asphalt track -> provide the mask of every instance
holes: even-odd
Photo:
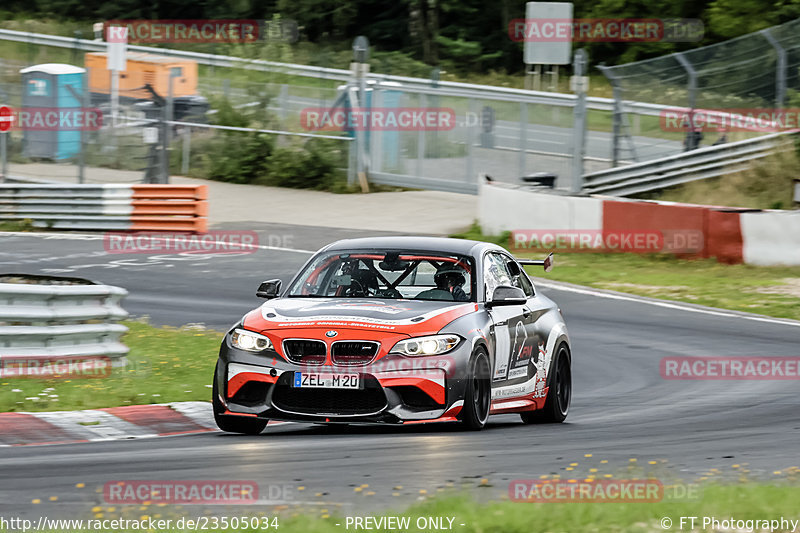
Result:
[[[798,465],[798,437],[800,433],[800,398],[797,381],[673,381],[660,378],[659,361],[664,356],[762,355],[800,356],[800,326],[788,321],[754,319],[739,315],[599,293],[542,283],[539,288],[559,302],[567,320],[573,346],[574,394],[571,413],[564,425],[524,426],[516,415],[493,416],[483,432],[466,433],[451,425],[397,427],[324,427],[295,424],[279,425],[256,437],[214,433],[176,437],[70,445],[0,448],[0,515],[70,515],[103,502],[97,490],[107,482],[121,479],[196,480],[256,480],[266,505],[279,503],[268,497],[268,486],[288,487],[291,503],[360,514],[387,508],[399,509],[421,497],[454,488],[472,488],[481,499],[507,494],[509,481],[558,474],[564,478],[613,473],[617,478],[651,473],[663,480],[693,481],[713,467],[730,476],[746,469],[751,476],[769,480],[774,471]],[[287,279],[309,255],[297,250],[264,249],[254,254],[184,258],[163,256],[105,254],[100,239],[0,235],[0,272],[50,273],[79,276],[125,287],[131,292],[123,305],[134,315],[148,314],[154,324],[202,323],[222,330],[259,302],[253,294],[260,280],[275,277]],[[290,235],[292,246],[309,251],[328,241],[360,232],[273,225],[257,228],[265,243],[270,235]],[[197,506],[187,511],[171,509],[178,514],[197,513]],[[34,497],[45,503],[31,506]],[[226,514],[218,506],[212,512]]]

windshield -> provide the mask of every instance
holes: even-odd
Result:
[[[422,252],[389,250],[391,251],[366,251],[336,252],[319,255],[307,266],[288,291],[288,297],[316,297],[406,299],[452,301],[474,301],[473,276],[474,270],[472,260],[467,256]]]

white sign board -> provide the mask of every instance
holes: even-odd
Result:
[[[128,35],[128,28],[124,26],[110,26],[107,28],[108,56],[107,69],[121,72],[126,70],[126,55]]]
[[[158,142],[158,127],[145,127],[142,129],[143,135],[143,142],[146,144],[154,144]]]
[[[524,33],[524,60],[526,64],[564,65],[571,64],[573,4],[565,2],[527,2]]]

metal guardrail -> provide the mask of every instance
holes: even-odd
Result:
[[[207,185],[119,185],[29,184],[0,184],[0,220],[31,220],[34,226],[59,229],[138,231],[179,231],[204,232],[207,228]]]
[[[556,93],[446,81],[437,81],[435,87],[430,79],[370,73],[366,77],[377,82],[391,82],[400,84],[403,90],[433,95],[491,99],[496,100],[568,107],[575,106],[576,96],[572,94]],[[186,51],[165,48],[128,45],[128,51],[148,53],[193,60],[202,65],[229,68],[234,68],[340,81],[348,81],[354,78],[350,70],[287,63]],[[107,42],[11,30],[0,29],[0,40],[19,42],[96,52],[107,52]],[[626,109],[633,112],[655,116],[669,107],[637,102],[625,102]],[[609,98],[589,97],[586,104],[589,109],[610,112],[614,110],[614,100]]]
[[[64,283],[63,278],[45,278],[23,275],[2,275],[0,279],[0,360],[7,358],[50,359],[56,357],[85,357],[104,356],[113,360],[121,358],[128,353],[128,348],[118,340],[129,328],[115,322],[127,317],[128,313],[120,306],[121,301],[128,293],[124,288],[96,284],[83,280],[76,280],[71,284],[49,284],[50,280],[54,283]]]
[[[745,169],[751,161],[764,157],[776,150],[790,145],[790,136],[797,131],[788,131],[736,142],[702,148],[677,155],[637,164],[600,171],[584,175],[582,192],[590,194],[605,194],[615,196],[625,196],[668,187],[696,180],[720,176]]]

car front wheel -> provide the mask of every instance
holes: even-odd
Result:
[[[472,430],[479,430],[483,428],[489,415],[491,400],[491,383],[489,359],[483,348],[478,348],[474,353],[469,364],[464,402],[464,407],[462,411],[461,421],[465,428]]]

